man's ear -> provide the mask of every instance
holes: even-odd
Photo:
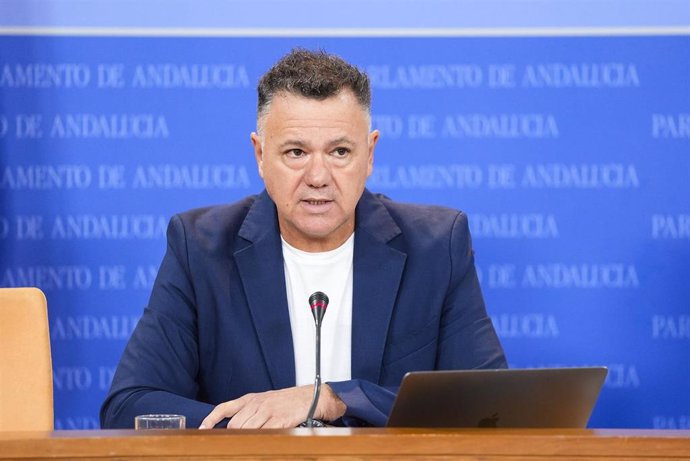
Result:
[[[380,134],[379,130],[374,130],[369,134],[368,153],[368,168],[367,177],[371,174],[373,170],[374,156],[375,147],[379,138]]]
[[[256,132],[252,132],[250,137],[254,150],[255,157],[257,164],[259,176],[263,179],[263,158],[262,143],[261,138]]]

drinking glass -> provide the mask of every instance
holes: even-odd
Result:
[[[149,414],[145,415],[140,415],[135,417],[135,430],[152,429],[185,429],[186,425],[186,419],[184,415],[166,414]]]

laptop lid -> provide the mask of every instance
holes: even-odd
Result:
[[[542,427],[582,428],[586,427],[607,373],[607,367],[582,367],[577,368],[510,369],[410,372],[405,375],[387,422],[388,427]]]

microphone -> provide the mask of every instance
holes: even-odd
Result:
[[[312,428],[316,424],[313,418],[319,399],[321,383],[320,368],[321,363],[320,356],[320,341],[321,326],[329,301],[328,296],[322,292],[318,291],[310,296],[308,301],[315,321],[316,330],[315,343],[315,348],[316,352],[315,359],[315,380],[314,393],[307,417],[307,427]],[[318,421],[316,423],[319,427],[324,425]]]

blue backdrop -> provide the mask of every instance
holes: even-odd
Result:
[[[0,37],[0,286],[40,286],[48,297],[53,353],[56,429],[98,428],[97,414],[122,350],[145,305],[165,246],[165,230],[171,214],[193,207],[232,201],[261,190],[248,136],[255,126],[256,83],[261,74],[292,46],[321,47],[338,54],[367,70],[373,82],[373,124],[382,134],[368,187],[402,201],[442,204],[468,211],[484,295],[512,367],[607,365],[610,372],[590,425],[594,427],[690,427],[690,283],[690,36],[326,38],[70,37],[11,34]]]

